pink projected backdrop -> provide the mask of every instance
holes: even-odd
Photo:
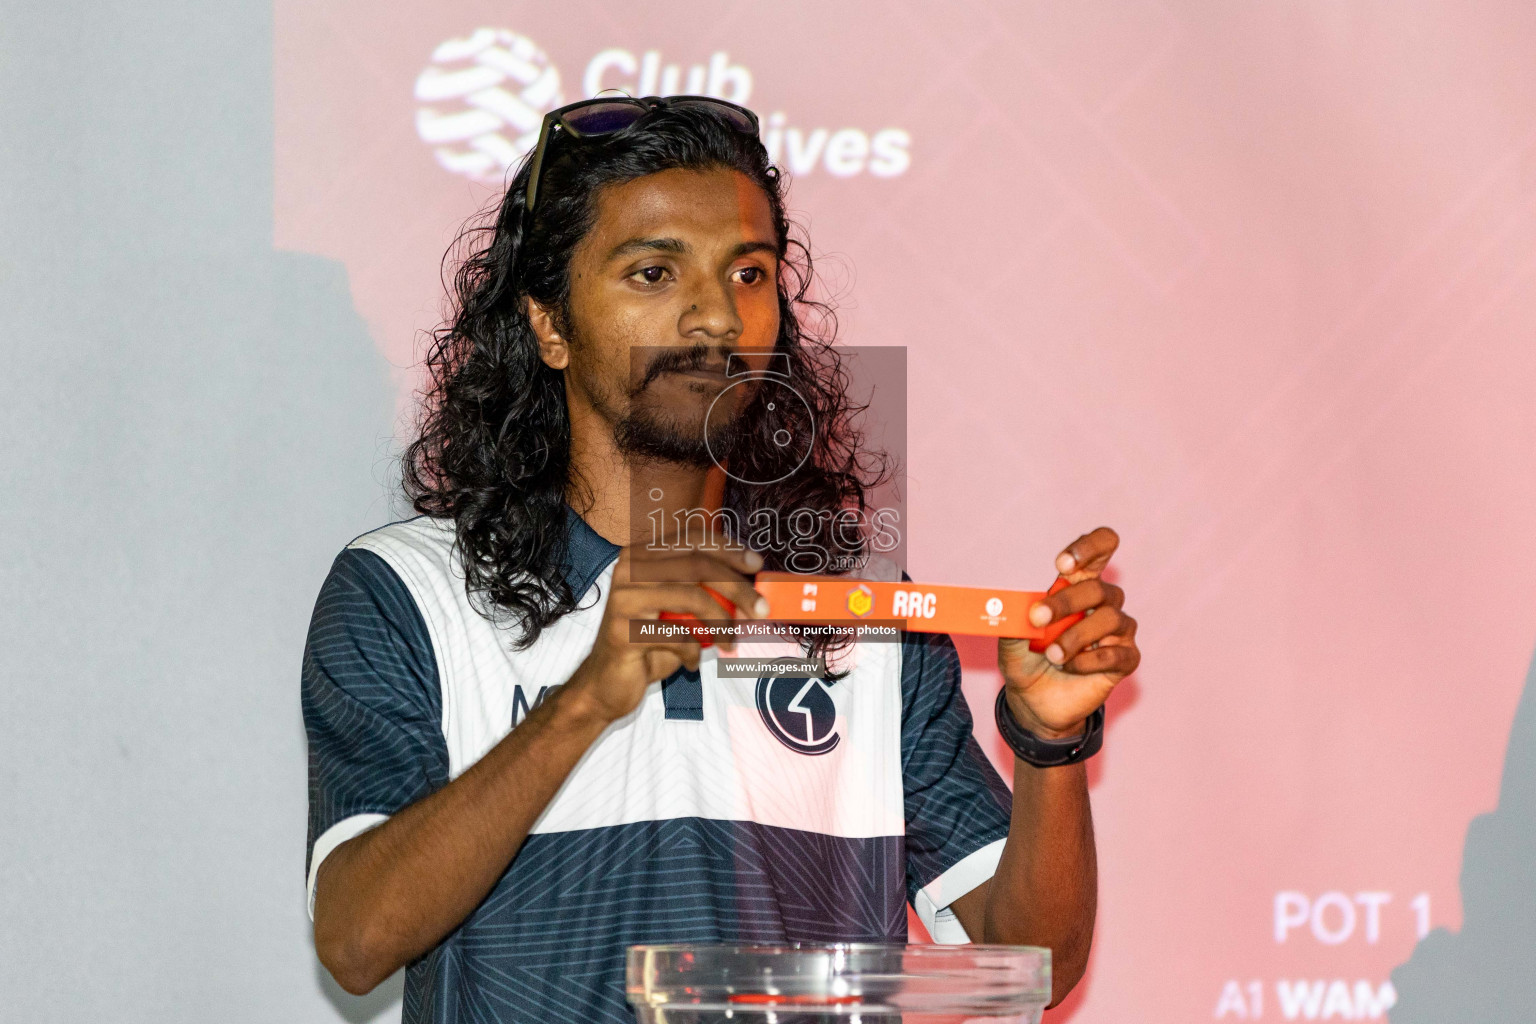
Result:
[[[1536,17],[1526,4],[1200,3],[670,5],[298,2],[276,4],[276,245],[342,260],[360,311],[410,403],[419,334],[441,315],[440,258],[451,239],[533,141],[543,112],[596,91],[711,92],[756,108],[841,305],[842,342],[909,349],[909,572],[920,581],[1043,589],[1060,546],[1100,523],[1121,531],[1118,577],[1140,622],[1145,667],[1111,698],[1107,744],[1091,773],[1103,882],[1091,973],[1057,1018],[1082,1022],[1384,1018],[1394,996],[1388,977],[1429,927],[1460,927],[1458,872],[1467,822],[1495,805],[1506,734],[1536,635],[1536,550],[1525,531],[1536,515],[1536,93],[1530,69]],[[979,736],[1003,767],[989,708],[998,683],[991,642],[960,638]]]

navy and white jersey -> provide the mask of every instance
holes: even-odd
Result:
[[[832,659],[851,674],[838,680],[719,678],[715,648],[706,649],[698,673],[682,670],[648,688],[636,711],[608,726],[572,771],[493,890],[459,928],[407,970],[403,1014],[405,1024],[481,1024],[485,1022],[633,1022],[623,989],[624,953],[631,944],[666,942],[905,941],[909,900],[937,942],[968,942],[949,904],[993,876],[1009,828],[1011,795],[973,737],[955,646],[947,635],[908,633],[897,643],[858,643]],[[313,915],[317,869],[333,849],[450,782],[508,734],[550,691],[568,679],[593,647],[618,552],[567,506],[570,551],[563,570],[580,602],[525,651],[513,651],[511,631],[478,614],[467,598],[452,522],[424,517],[385,527],[356,540],[338,557],[319,595],[303,660],[302,700],[309,745],[309,900]],[[739,643],[739,656],[800,654],[792,643]]]

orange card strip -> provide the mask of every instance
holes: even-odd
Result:
[[[754,587],[769,601],[768,619],[809,623],[875,620],[905,620],[907,631],[936,632],[1031,639],[1042,650],[1082,615],[1077,614],[1040,628],[1028,622],[1028,609],[1047,595],[1043,592],[862,580],[833,576],[813,576],[776,572],[759,572]]]

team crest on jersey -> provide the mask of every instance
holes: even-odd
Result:
[[[818,678],[760,677],[757,684],[756,701],[760,714],[768,730],[782,743],[796,752],[808,755],[823,755],[836,747],[840,738],[836,730],[836,708],[826,681]]]

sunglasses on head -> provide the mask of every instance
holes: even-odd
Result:
[[[737,130],[755,136],[759,133],[758,117],[745,107],[712,97],[693,95],[680,96],[635,98],[627,97],[595,98],[572,103],[552,111],[544,117],[529,174],[522,216],[522,237],[526,238],[539,195],[539,188],[545,156],[551,138],[556,129],[576,139],[618,135],[630,129],[655,111],[676,108],[700,108],[716,114]]]

